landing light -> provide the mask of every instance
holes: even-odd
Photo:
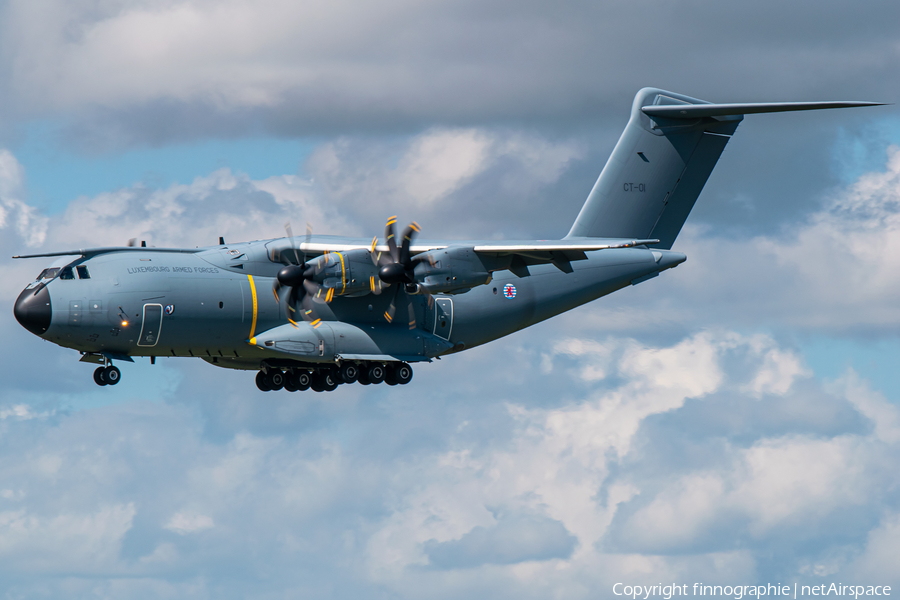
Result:
[[[128,321],[123,320],[121,323],[122,328],[123,327],[127,327],[128,325]]]

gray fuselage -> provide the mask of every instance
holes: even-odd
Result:
[[[685,260],[683,254],[639,248],[610,249],[586,253],[587,260],[572,261],[568,274],[550,264],[532,265],[528,276],[520,277],[507,270],[497,271],[489,283],[451,294],[436,294],[431,307],[423,296],[411,296],[418,326],[411,332],[405,323],[387,323],[384,317],[391,294],[335,295],[331,303],[316,302],[316,310],[323,323],[316,329],[298,319],[297,327],[288,327],[284,294],[278,303],[273,292],[274,277],[283,265],[271,260],[264,241],[229,245],[181,253],[153,250],[106,253],[73,263],[88,268],[75,271],[90,278],[55,278],[44,286],[52,315],[46,331],[38,335],[59,345],[90,354],[119,358],[135,356],[196,356],[222,367],[257,369],[265,362],[282,359],[313,363],[332,363],[343,356],[364,359],[366,355],[392,355],[411,362],[482,345],[652,276]],[[274,338],[306,340],[311,350],[302,356],[271,342],[269,348],[256,340],[275,330],[286,332]],[[41,287],[37,281],[28,288]]]

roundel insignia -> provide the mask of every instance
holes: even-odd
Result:
[[[503,296],[509,299],[515,298],[516,294],[516,289],[514,285],[508,282],[503,288]]]
[[[174,312],[174,305],[170,304],[170,305],[165,306],[165,314],[168,315],[172,315]]]

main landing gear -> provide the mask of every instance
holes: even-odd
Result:
[[[100,386],[115,385],[121,380],[121,373],[118,368],[110,364],[111,365],[98,367],[93,374],[93,378],[96,384]]]
[[[383,382],[389,385],[405,385],[412,380],[413,371],[408,363],[393,363],[386,365],[379,363],[366,363],[358,364],[344,361],[341,366],[311,371],[300,369],[293,369],[286,371],[270,368],[265,371],[259,371],[256,376],[256,385],[262,391],[277,391],[282,389],[293,392],[311,389],[316,392],[333,391],[340,385],[357,382],[363,385],[379,384]]]

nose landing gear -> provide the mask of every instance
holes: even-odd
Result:
[[[110,364],[111,365],[98,367],[93,374],[93,378],[96,384],[100,386],[115,385],[120,381],[121,373],[118,368]]]

